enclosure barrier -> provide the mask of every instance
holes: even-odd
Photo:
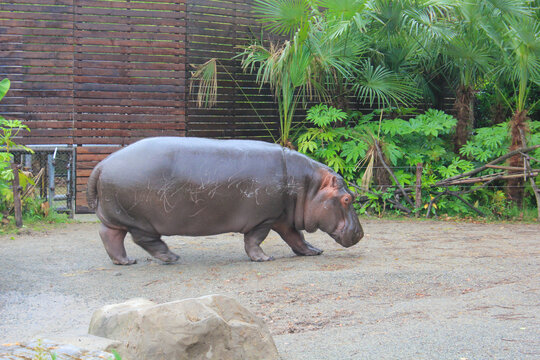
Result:
[[[29,178],[33,178],[35,183],[27,185],[26,191],[21,194],[23,202],[28,197],[37,196],[47,200],[46,211],[50,209],[59,212],[67,213],[72,218],[75,212],[75,196],[74,149],[70,147],[64,147],[34,146],[32,154],[24,151],[12,150],[15,164],[20,164],[19,168],[27,174]]]

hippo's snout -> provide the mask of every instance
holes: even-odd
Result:
[[[331,236],[335,241],[341,245],[346,248],[350,247],[356,244],[363,238],[364,234],[363,230],[357,219],[358,224],[352,224],[348,226],[343,227],[339,232],[331,234]]]
[[[362,230],[360,228],[360,231],[356,233],[353,233],[349,236],[347,236],[341,239],[341,241],[337,241],[344,247],[347,248],[352,246],[356,244],[363,238],[364,234]]]

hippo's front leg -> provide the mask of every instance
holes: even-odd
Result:
[[[270,230],[270,225],[260,225],[245,234],[244,233],[245,250],[250,259],[258,262],[274,260],[274,258],[265,254],[260,246],[268,234]]]
[[[275,223],[272,227],[291,248],[296,255],[303,256],[312,256],[319,255],[324,251],[317,248],[306,242],[302,233],[289,225],[285,223],[279,222],[280,223]]]

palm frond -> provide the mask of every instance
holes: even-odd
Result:
[[[337,18],[346,21],[352,20],[357,14],[364,12],[367,6],[368,0],[319,0],[318,5],[326,9],[329,16]]]
[[[485,0],[486,4],[488,8],[487,11],[492,11],[494,16],[501,15],[508,15],[516,17],[525,16],[531,16],[531,7],[527,6],[527,2],[522,0]]]
[[[265,28],[279,35],[292,35],[301,27],[305,26],[307,24],[311,8],[309,0],[255,0],[254,12],[258,15]]]
[[[438,10],[429,7],[425,8],[417,8],[411,7],[403,11],[403,17],[404,25],[408,30],[410,34],[416,37],[421,36],[427,37],[430,41],[443,39],[448,40],[455,36],[454,30],[450,27],[444,14],[447,9],[446,7]]]
[[[381,65],[375,67],[369,60],[365,60],[361,65],[356,83],[353,87],[357,97],[371,106],[376,102],[379,108],[388,107],[397,104],[411,104],[419,97],[419,90],[413,84],[411,80],[395,73]]]
[[[3,98],[9,89],[10,87],[10,81],[8,78],[4,78],[4,79],[0,81],[0,100]]]
[[[449,42],[445,52],[452,60],[454,65],[459,69],[462,79],[462,83],[469,84],[478,80],[483,74],[487,72],[493,62],[492,52],[488,47],[484,47],[479,41],[475,41],[461,37],[458,37]]]
[[[196,65],[192,65],[196,70],[192,74],[190,84],[190,93],[192,93],[194,83],[198,82],[197,97],[197,103],[198,107],[211,107],[217,103],[217,58],[212,58],[203,64],[198,66]]]

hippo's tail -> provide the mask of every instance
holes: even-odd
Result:
[[[88,180],[87,185],[87,202],[90,209],[96,209],[98,201],[97,190],[97,185],[102,169],[99,163],[93,170]]]

